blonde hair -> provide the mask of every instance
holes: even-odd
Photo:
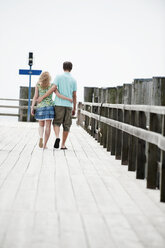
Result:
[[[48,88],[49,84],[50,85],[51,78],[49,72],[43,72],[40,77],[39,80],[41,87],[41,88],[45,89]]]

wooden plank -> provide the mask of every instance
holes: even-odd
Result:
[[[9,154],[9,152],[7,151],[1,151],[0,158],[0,167],[7,158]]]
[[[18,159],[16,157],[15,165],[9,170],[7,166],[1,167],[5,169],[2,171],[1,172],[1,188],[0,193],[1,201],[0,208],[4,210],[8,208],[11,209],[13,204],[15,204],[15,200],[17,196],[19,188],[27,169],[31,158],[30,153],[29,155],[26,149],[26,153],[24,150],[21,155],[26,154]],[[12,164],[13,163],[6,160],[7,162]],[[31,138],[32,137],[28,137],[27,139]],[[26,140],[25,138],[24,142]],[[30,148],[33,149],[33,147]],[[10,158],[13,159],[13,157]],[[7,171],[6,169],[7,167]],[[10,196],[9,194],[10,192]]]
[[[75,200],[72,186],[68,170],[67,162],[65,157],[63,151],[58,150],[54,153],[56,169],[55,179],[56,185],[55,183],[56,190],[57,208],[57,210],[66,211],[76,211],[77,208]]]
[[[53,151],[49,150],[45,150],[43,154],[42,169],[40,172],[40,177],[39,179],[37,193],[35,203],[35,210],[38,211],[42,212],[44,211],[51,212],[55,211],[56,207],[55,190],[55,163],[53,153]]]
[[[0,240],[0,247],[5,247],[3,248],[11,247],[15,248],[22,247],[31,247],[31,237],[33,229],[33,227],[34,213],[30,212],[16,212],[12,214],[11,218],[8,223],[8,227],[3,240],[2,239],[2,243]]]
[[[84,231],[84,230],[81,218],[79,214],[78,213],[62,212],[61,212],[59,216],[60,228],[60,246],[58,247],[64,248],[68,247],[73,248],[78,248],[76,247],[83,248],[87,248],[86,235]]]
[[[15,131],[14,133],[12,128],[6,128],[8,127],[4,128],[5,132],[1,134],[0,144],[0,148],[1,152],[3,150],[5,150],[5,146],[11,143],[12,140],[16,141],[15,140],[17,137],[18,139],[18,132],[17,135]]]
[[[132,228],[132,227],[128,222],[125,216],[119,215],[115,214],[117,215],[110,215],[106,216],[106,221],[108,225],[111,235],[117,247],[130,248],[134,247],[137,248],[142,248],[144,247],[137,235]],[[132,217],[134,217],[133,215]]]
[[[35,214],[34,223],[32,230],[33,230],[30,239],[30,248],[51,248],[60,247],[60,238],[59,240],[60,235],[59,218],[57,213],[55,212],[48,211],[40,212],[40,211]]]
[[[28,211],[32,211],[35,209],[35,205],[38,192],[38,184],[40,176],[40,174],[42,166],[42,152],[38,151],[38,153],[36,150],[36,156],[32,157],[28,167],[22,181],[14,201],[13,209],[19,211],[23,210]]]
[[[112,247],[116,247],[115,243],[111,236],[111,235],[108,231],[108,229],[104,220],[101,216],[94,214],[89,215],[85,214],[84,213],[83,218],[87,234],[89,246],[91,248],[100,248],[102,247],[107,248]]]

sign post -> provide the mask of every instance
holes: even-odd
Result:
[[[31,110],[30,112],[31,98],[31,73],[29,75],[29,86],[28,99],[28,120],[26,121],[30,122],[30,114]],[[31,71],[31,67],[32,67],[30,64],[30,71]]]
[[[20,69],[19,72],[20,75],[29,75],[29,83],[28,98],[28,116],[27,121],[30,122],[30,114],[31,110],[30,112],[31,98],[31,76],[34,75],[40,75],[42,71],[43,70],[32,70],[33,60],[33,53],[29,53],[29,63],[28,63],[30,67],[30,69],[28,70],[24,69]]]

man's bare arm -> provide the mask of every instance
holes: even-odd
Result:
[[[51,88],[51,89],[48,90],[44,95],[39,97],[37,100],[38,103],[40,103],[43,99],[47,97],[54,92],[57,88],[56,84],[55,86],[54,84]]]
[[[75,90],[73,93],[73,106],[72,115],[75,115],[76,109],[77,99],[77,95]]]

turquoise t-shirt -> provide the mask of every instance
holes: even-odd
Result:
[[[71,75],[69,72],[65,72],[64,74],[56,76],[56,77],[52,83],[56,85],[59,92],[61,94],[67,97],[72,99],[73,97],[73,92],[76,91],[77,91],[77,85],[76,81]],[[71,102],[58,97],[56,94],[55,101],[55,105],[58,106],[72,107],[72,103]]]

